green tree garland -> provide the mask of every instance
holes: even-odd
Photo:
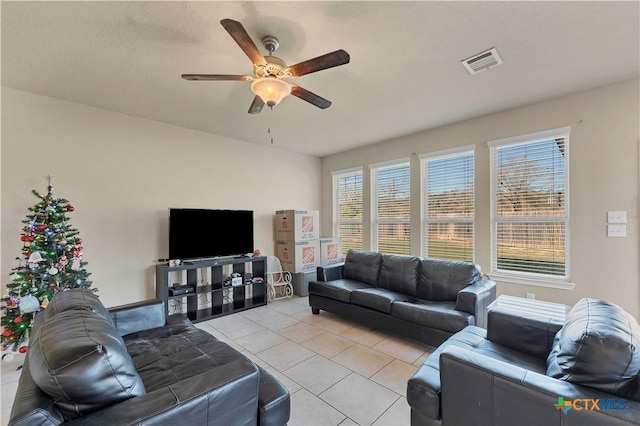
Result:
[[[85,269],[87,262],[82,260],[83,250],[82,241],[78,236],[79,232],[69,225],[67,213],[73,211],[74,207],[65,199],[55,198],[50,177],[47,194],[43,196],[35,190],[31,191],[40,201],[30,208],[26,219],[21,222],[25,224],[20,238],[23,243],[22,256],[16,258],[19,262],[18,266],[12,270],[11,281],[7,286],[8,296],[3,297],[3,315],[1,319],[3,330],[1,337],[2,350],[26,352],[27,347],[23,345],[29,336],[36,313],[45,308],[55,293],[77,287],[91,288],[91,282],[88,278],[90,274]]]

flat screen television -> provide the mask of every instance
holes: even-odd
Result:
[[[169,208],[169,259],[196,259],[243,255],[253,252],[254,237],[253,232],[253,211],[241,210],[215,210],[205,209]]]

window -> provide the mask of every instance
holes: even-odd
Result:
[[[334,181],[334,200],[335,216],[337,219],[335,223],[334,235],[342,238],[343,255],[351,248],[359,250],[363,250],[363,174],[362,169],[355,170],[336,172],[333,177]]]
[[[401,162],[388,163],[371,166],[372,172],[372,186],[373,202],[372,215],[373,222],[372,249],[379,252],[395,254],[410,254],[410,185],[409,162],[406,158]]]
[[[421,163],[422,201],[423,205],[422,216],[422,255],[426,257],[454,260],[474,261],[473,245],[474,241],[474,157],[473,147],[465,147],[451,152],[430,154],[421,156]]]
[[[494,272],[532,284],[541,284],[568,281],[569,275],[568,236],[569,226],[568,201],[569,127],[519,137],[490,142],[491,157],[492,229],[492,268]]]

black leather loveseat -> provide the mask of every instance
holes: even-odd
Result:
[[[407,400],[411,408],[411,426],[441,425],[448,426],[529,426],[603,426],[640,424],[640,329],[636,320],[618,306],[594,299],[583,299],[572,307],[565,320],[557,321],[543,315],[531,315],[490,309],[487,330],[470,326],[450,338],[425,360],[423,364],[408,382]]]
[[[385,330],[418,340],[436,347],[455,333],[470,325],[486,326],[486,307],[496,298],[496,284],[481,274],[479,267],[474,263],[449,261],[400,255],[348,250],[344,264],[318,268],[318,281],[309,282],[309,304],[316,315],[320,309],[341,315],[375,328]]]
[[[107,310],[96,296],[86,289],[74,289],[56,294],[45,310],[36,316],[10,419],[9,425],[54,425],[63,423],[77,425],[257,425],[285,425],[289,418],[290,410],[289,392],[279,381],[231,347],[206,332],[195,327],[183,315],[171,315],[165,320],[162,301],[155,300]]]

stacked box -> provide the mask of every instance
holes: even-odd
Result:
[[[320,266],[326,266],[335,264],[339,263],[343,261],[342,250],[341,238],[337,237],[330,238],[320,238]]]
[[[275,240],[284,242],[316,240],[319,238],[319,212],[316,210],[277,210],[276,215],[275,231],[276,233]]]
[[[290,242],[280,241],[276,241],[276,255],[280,260],[283,270],[289,271],[293,273],[299,273],[315,271],[320,261],[320,241],[317,239],[305,241],[288,241]]]

